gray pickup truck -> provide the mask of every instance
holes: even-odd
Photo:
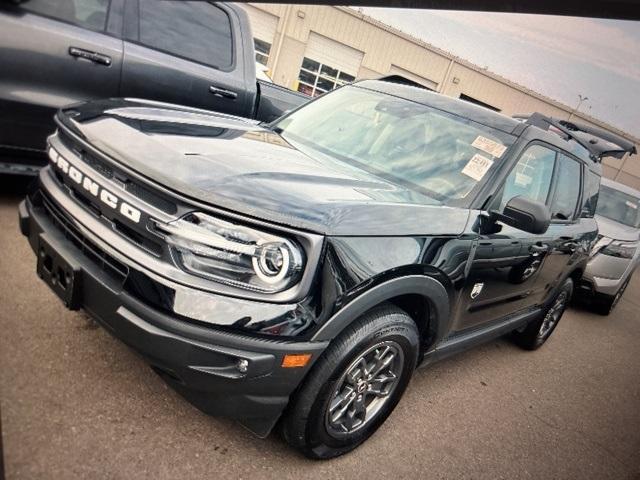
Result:
[[[0,173],[35,174],[46,161],[44,151],[47,137],[54,129],[53,115],[58,108],[83,100],[111,97],[136,97],[202,108],[263,121],[270,121],[305,102],[308,97],[256,78],[255,55],[249,20],[243,9],[235,4],[202,1],[154,0],[0,0]]]

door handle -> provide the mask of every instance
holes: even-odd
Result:
[[[239,96],[236,92],[211,85],[209,88],[210,93],[211,93],[215,96],[221,98],[225,98],[234,100]]]
[[[95,63],[107,66],[111,65],[112,61],[111,57],[95,52],[76,47],[71,46],[68,51],[69,55],[73,57],[85,59]]]
[[[531,245],[529,249],[531,253],[543,253],[548,252],[550,248],[548,244],[534,244],[536,245]]]

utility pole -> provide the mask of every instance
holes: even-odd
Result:
[[[577,96],[579,97],[579,101],[575,109],[570,113],[568,118],[567,121],[570,121],[573,115],[578,111],[580,107],[583,102],[589,99],[587,96],[584,96],[584,97],[580,94]]]

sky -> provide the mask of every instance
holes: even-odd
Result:
[[[579,110],[640,138],[640,22],[540,15],[401,9],[362,7],[360,11],[400,30],[520,84],[572,107],[577,105],[580,95],[588,97]]]

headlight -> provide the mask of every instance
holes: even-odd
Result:
[[[635,253],[639,242],[627,242],[614,240],[602,249],[600,252],[606,255],[622,258],[633,258]]]
[[[155,227],[165,238],[171,248],[174,259],[179,266],[187,272],[225,284],[263,293],[274,293],[282,291],[292,286],[299,280],[304,264],[304,255],[302,249],[291,240],[219,219],[197,211],[171,223],[156,223]]]

